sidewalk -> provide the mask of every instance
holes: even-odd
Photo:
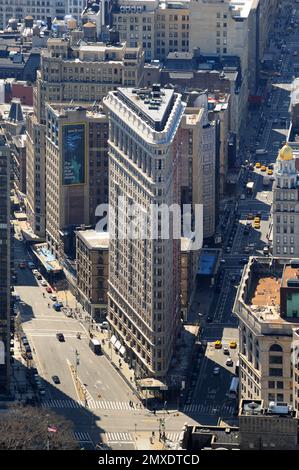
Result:
[[[138,429],[135,435],[135,445],[137,450],[148,450],[152,451],[157,450],[168,450],[172,448],[174,448],[173,443],[169,441],[166,438],[165,442],[161,439],[159,439],[159,432],[155,432],[155,434],[153,437],[151,432],[138,432]]]
[[[21,355],[21,348],[18,340],[15,336],[14,347],[14,362],[12,366],[12,377],[11,390],[15,400],[24,401],[28,400],[33,399],[35,395],[33,390],[29,382],[27,374],[28,369],[26,363]]]

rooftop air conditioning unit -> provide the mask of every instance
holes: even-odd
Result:
[[[131,8],[131,12],[134,13],[136,12],[136,6],[132,6]]]
[[[130,13],[131,9],[130,5],[129,7],[125,7],[125,11],[128,13]]]
[[[124,6],[120,6],[120,12],[122,12],[122,13],[126,11],[126,8]]]
[[[137,6],[137,12],[142,12],[143,11],[143,7],[139,6]]]

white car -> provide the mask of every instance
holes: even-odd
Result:
[[[53,301],[57,301],[57,296],[55,295],[50,295],[50,299]]]
[[[41,280],[41,285],[45,287],[47,286],[47,282],[45,280]]]
[[[230,358],[229,357],[226,361],[226,365],[229,366],[233,366],[233,360]]]

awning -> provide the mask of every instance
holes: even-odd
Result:
[[[119,351],[119,352],[123,357],[125,354],[126,350],[124,346],[122,346]]]
[[[121,348],[121,344],[119,340],[117,342],[116,340],[115,346],[114,344],[115,349],[119,350]]]
[[[117,339],[115,335],[113,335],[110,340],[110,342],[114,345],[117,340]]]

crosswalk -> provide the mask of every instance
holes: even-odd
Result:
[[[75,439],[79,441],[80,442],[92,442],[92,440],[89,434],[90,433],[84,432],[74,432],[73,434]]]
[[[118,442],[123,443],[130,443],[134,442],[134,438],[132,434],[128,432],[108,432],[104,434],[108,443],[114,443]]]
[[[185,405],[183,409],[184,413],[192,413],[205,414],[210,415],[219,414],[223,416],[230,416],[234,413],[235,409],[235,407],[231,405],[211,405],[200,403],[192,403],[189,405]]]
[[[40,404],[44,408],[76,408],[85,407],[91,409],[114,410],[119,411],[123,411],[127,410],[132,411],[136,410],[136,404],[133,403],[132,408],[128,402],[117,401],[99,400],[87,400],[86,407],[84,401],[79,401],[68,399],[65,400],[45,400]]]
[[[166,439],[169,441],[174,442],[178,442],[180,437],[180,432],[174,432],[170,433],[166,433]]]

